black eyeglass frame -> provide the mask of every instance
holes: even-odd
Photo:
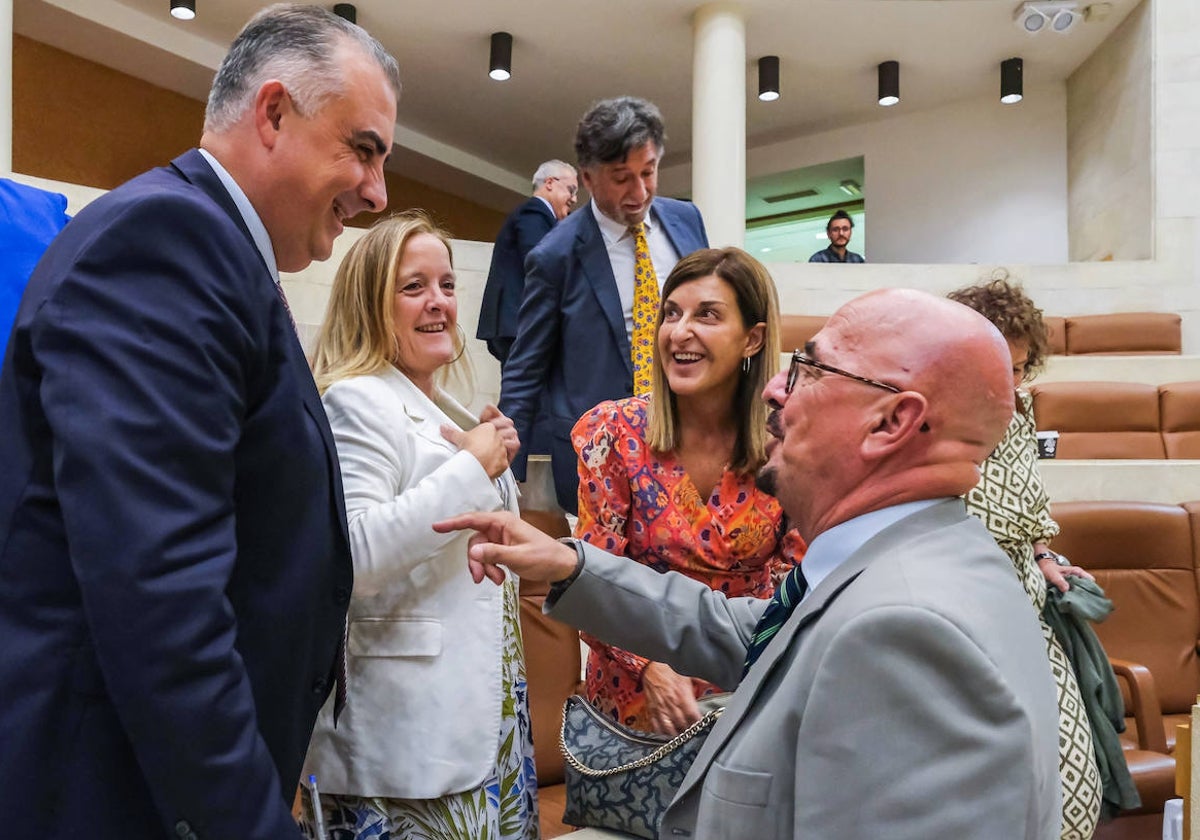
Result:
[[[571,196],[574,197],[578,195],[578,184],[574,185],[566,185],[566,188]],[[546,179],[546,183],[553,181],[558,182],[565,180],[563,178],[556,176],[551,176]]]
[[[848,378],[855,381],[894,393],[903,393],[903,389],[896,386],[850,372],[822,362],[812,358],[802,349],[796,349],[793,353],[786,382],[785,393],[791,394],[796,383],[801,365]]]

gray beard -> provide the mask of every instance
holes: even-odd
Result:
[[[756,487],[763,492],[773,496],[777,496],[777,477],[775,468],[764,464],[757,474],[755,480]]]

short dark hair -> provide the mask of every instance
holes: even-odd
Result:
[[[843,219],[849,223],[851,228],[854,228],[854,223],[849,213],[848,214],[845,210],[839,209],[832,215],[827,223],[827,232],[832,226],[832,225],[836,220]]]
[[[1007,340],[1027,342],[1028,350],[1024,381],[1029,381],[1042,369],[1049,351],[1049,338],[1041,311],[1025,293],[1020,284],[1009,280],[1007,272],[1002,271],[989,280],[948,293],[948,298],[971,308],[989,320]]]
[[[584,168],[599,164],[625,161],[631,151],[650,143],[661,153],[666,135],[660,111],[653,103],[636,97],[623,96],[595,103],[581,119],[577,127],[575,149],[579,166]]]

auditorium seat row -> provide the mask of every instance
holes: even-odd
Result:
[[[1094,627],[1117,671],[1125,699],[1127,719],[1122,744],[1144,807],[1100,829],[1097,839],[1160,837],[1162,804],[1174,795],[1174,758],[1176,725],[1189,720],[1191,707],[1200,692],[1200,501],[1179,505],[1136,502],[1054,502],[1051,513],[1063,532],[1053,540],[1053,548],[1092,573],[1116,607],[1110,618]]]
[[[1047,316],[1045,320],[1049,334],[1051,355],[1177,355],[1181,353],[1181,316],[1173,313],[1140,312],[1061,317]],[[800,348],[822,328],[828,317],[793,314],[786,314],[781,317],[781,349],[787,353]]]
[[[1056,457],[1060,459],[1200,459],[1200,381],[1157,385],[1129,382],[1053,382],[1032,385],[1034,412],[1038,430],[1059,432]]]

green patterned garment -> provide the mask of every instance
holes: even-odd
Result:
[[[1010,556],[1018,577],[1031,600],[1041,626],[1059,700],[1059,744],[1063,807],[1062,840],[1089,840],[1097,827],[1103,787],[1096,764],[1090,725],[1072,665],[1059,641],[1041,615],[1046,598],[1046,580],[1034,558],[1033,542],[1047,542],[1060,531],[1049,515],[1049,501],[1038,468],[1035,423],[1032,410],[1032,399],[1026,392],[1017,391],[1018,408],[1002,441],[982,466],[982,479],[966,496],[967,509],[984,522],[1002,549]]]

